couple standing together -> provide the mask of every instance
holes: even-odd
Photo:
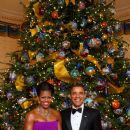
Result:
[[[102,130],[101,125],[101,119],[100,114],[98,110],[94,109],[84,106],[84,101],[86,97],[86,94],[83,86],[81,85],[75,85],[71,87],[70,94],[70,98],[72,102],[72,107],[59,112],[51,108],[50,109],[50,104],[51,104],[54,92],[53,85],[50,84],[46,82],[42,82],[44,83],[39,84],[37,88],[37,93],[39,100],[40,105],[39,106],[28,113],[27,114],[25,120],[24,130]]]

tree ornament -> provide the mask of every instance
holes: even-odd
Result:
[[[120,101],[116,99],[112,101],[112,108],[115,109],[119,109],[121,104],[120,105]]]
[[[7,99],[9,100],[14,98],[13,93],[9,91],[8,91],[6,95]]]
[[[39,15],[43,15],[44,13],[44,8],[41,6],[39,6]]]
[[[79,75],[79,71],[77,69],[73,69],[70,74],[73,78],[77,78]]]
[[[85,70],[86,74],[89,76],[93,76],[96,72],[94,68],[92,67],[87,67]]]
[[[123,109],[122,108],[118,108],[118,109],[113,110],[116,115],[121,115],[123,111]]]
[[[25,63],[29,62],[29,56],[27,52],[25,50],[22,54],[21,58],[21,62],[25,62]]]
[[[81,21],[80,25],[81,27],[85,27],[87,23],[86,19],[84,17]]]
[[[86,9],[84,8],[86,7],[84,2],[83,1],[79,1],[78,8],[80,10]]]
[[[107,39],[108,37],[108,35],[107,34],[103,34],[101,38],[102,40],[103,41]]]
[[[26,83],[31,86],[35,84],[35,81],[33,76],[29,76],[27,77],[26,78]]]
[[[64,59],[65,57],[65,52],[64,51],[60,51],[58,54],[58,58],[60,59]]]
[[[130,69],[128,69],[126,73],[126,75],[129,79],[130,77]]]
[[[70,23],[72,29],[75,30],[77,29],[77,23],[74,21]]]
[[[127,116],[129,116],[130,118],[130,107],[129,105],[126,109]]]
[[[20,106],[24,109],[30,108],[29,107],[32,105],[32,101],[27,99],[28,98],[22,97],[19,99],[17,100],[19,101],[17,101]]]
[[[16,73],[14,71],[9,73],[9,77],[10,81],[15,81],[16,79]]]
[[[59,5],[63,5],[64,4],[64,0],[57,0],[57,2]]]
[[[95,47],[99,47],[102,43],[100,39],[98,38],[91,38],[88,42],[88,46],[92,48]]]
[[[69,49],[70,47],[70,42],[66,40],[67,41],[63,41],[62,44],[63,48],[65,49]]]
[[[113,80],[117,80],[118,78],[118,77],[117,73],[111,73],[110,76],[111,76]]]
[[[117,118],[117,121],[120,123],[124,124],[125,122],[125,118],[121,116]]]
[[[85,57],[89,54],[89,50],[86,48],[84,48],[84,49],[80,51],[80,55],[83,57]]]
[[[103,28],[107,27],[108,26],[107,22],[102,22],[101,25]]]
[[[44,61],[45,56],[44,55],[43,53],[39,52],[38,53],[36,56],[36,60],[37,62],[41,62]]]
[[[92,23],[93,22],[93,18],[89,16],[87,19],[87,23]]]
[[[54,19],[58,19],[59,16],[58,11],[54,10],[56,11],[52,11],[51,13],[51,17]]]

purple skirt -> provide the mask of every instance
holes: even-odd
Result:
[[[35,122],[34,125],[34,129],[32,130],[58,130],[58,122],[56,121],[53,121],[49,122]]]

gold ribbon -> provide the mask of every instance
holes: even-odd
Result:
[[[108,83],[109,88],[108,89],[109,93],[122,93],[124,89],[124,87],[119,87],[109,82]]]
[[[83,43],[80,43],[80,45],[79,50],[72,50],[74,53],[80,57],[80,59],[84,59],[94,64],[95,64],[95,65],[99,70],[102,75],[104,75],[103,71],[102,71],[100,66],[97,60],[94,56],[90,55],[87,55],[85,58],[80,56],[80,53],[83,48]]]
[[[24,82],[24,76],[22,75],[18,75],[15,82],[15,86],[18,91],[22,91],[23,90],[25,85]]]
[[[39,15],[39,2],[36,2],[33,6],[33,8],[35,15],[38,19],[41,19],[42,17],[43,16]]]
[[[70,2],[71,3],[74,5],[75,5],[75,0],[65,0],[66,5],[68,6]]]
[[[69,74],[65,66],[64,67],[65,60],[66,59],[62,60],[59,60],[54,63],[54,69],[55,75],[57,78],[58,79],[64,82],[70,83],[74,82],[74,80]]]

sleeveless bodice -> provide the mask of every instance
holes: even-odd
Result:
[[[34,129],[32,130],[58,130],[58,122],[56,121],[53,121],[49,122],[35,122],[34,125]]]

